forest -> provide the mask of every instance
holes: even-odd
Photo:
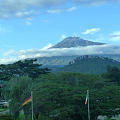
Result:
[[[31,103],[29,103],[24,106],[21,105],[25,100],[27,98],[31,95],[31,90],[33,93],[33,102],[34,120],[88,120],[87,111],[87,105],[85,105],[86,91],[89,90],[90,108],[90,114],[91,120],[97,120],[98,116],[103,115],[101,116],[106,116],[109,118],[116,115],[120,115],[120,70],[118,67],[108,66],[106,72],[100,75],[94,74],[87,74],[71,72],[61,72],[51,73],[49,68],[41,68],[42,64],[38,64],[36,60],[25,60],[23,61],[19,61],[15,63],[6,65],[0,65],[0,80],[2,80],[3,87],[0,90],[0,94],[1,94],[0,98],[9,101],[9,105],[10,115],[16,120],[31,120]]]

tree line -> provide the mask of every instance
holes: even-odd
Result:
[[[96,120],[99,115],[104,115],[109,117],[120,114],[120,79],[119,75],[120,73],[120,69],[116,67],[114,67],[108,66],[107,71],[107,72],[101,75],[89,74],[66,72],[50,73],[50,70],[46,68],[41,68],[41,65],[37,64],[36,60],[27,60],[23,61],[20,61],[13,64],[4,65],[0,65],[0,79],[4,81],[6,81],[3,86],[2,90],[2,94],[3,98],[9,100],[10,102],[10,111],[16,120],[19,118],[20,112],[22,110],[24,111],[25,119],[26,120],[30,120],[31,116],[31,105],[30,103],[26,105],[23,108],[22,104],[26,98],[30,96],[31,91],[33,91],[34,111],[34,118],[40,120],[79,120],[77,119],[83,120],[87,120],[87,107],[85,104],[86,91],[89,90],[90,92],[90,110],[91,118],[92,120]]]

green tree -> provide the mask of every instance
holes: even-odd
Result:
[[[86,90],[89,89],[90,91],[90,106],[91,118],[92,120],[96,120],[99,115],[103,115],[110,116],[120,114],[120,91],[120,87],[113,84],[111,84],[111,85],[102,81],[104,84],[105,85],[102,84],[99,86],[100,83],[101,82],[95,82],[97,81],[97,77],[94,76],[95,77],[94,80],[92,75],[92,79],[90,77],[88,78],[86,74],[86,78],[85,80],[85,75],[83,81],[79,82],[83,84],[78,86],[75,85],[77,84],[66,83],[61,79],[60,75],[58,76],[56,75],[55,79],[57,79],[57,81],[52,81],[54,80],[53,77],[48,75],[48,76],[44,76],[44,78],[46,77],[46,81],[42,82],[39,82],[36,87],[35,85],[34,92],[34,110],[36,114],[41,114],[45,116],[50,117],[53,119],[58,120],[76,120],[80,119],[83,120],[87,119],[87,106],[85,106],[85,102]],[[86,84],[85,81],[87,82],[88,82],[87,79],[89,79],[91,79],[91,82],[90,80],[88,81],[90,82]],[[68,76],[68,80],[69,82],[69,78]],[[99,78],[98,81],[101,79],[98,77]],[[48,81],[47,79],[48,77],[49,79]],[[100,87],[96,88],[98,86]],[[84,83],[81,82],[83,82],[84,81]]]
[[[16,118],[19,116],[19,113],[22,108],[22,104],[27,97],[30,96],[30,92],[32,88],[33,83],[32,85],[33,81],[34,82],[30,77],[24,76],[25,77],[13,78],[6,83],[3,89],[2,94],[4,94],[5,98],[9,100],[10,102],[10,106],[9,104],[11,114]]]
[[[24,76],[28,76],[32,78],[37,78],[40,74],[44,74],[49,73],[49,69],[47,68],[41,68],[39,67],[43,66],[38,64],[36,59],[32,60],[33,59],[27,60],[27,59],[25,60],[16,62],[12,64],[2,65],[0,65],[0,80],[6,81],[10,80],[11,77],[17,77]]]
[[[47,119],[58,120],[84,120],[88,119],[87,116],[87,106],[85,106],[86,89],[87,91],[89,88],[90,94],[90,110],[91,118],[92,120],[96,120],[99,115],[105,115],[111,117],[109,116],[120,114],[120,87],[115,84],[106,82],[103,78],[97,75],[88,75],[77,73],[55,73],[57,74],[49,73],[51,74],[47,74],[41,75],[35,79],[34,80],[28,77],[22,77],[11,79],[7,85],[11,90],[9,94],[8,95],[11,100],[10,105],[11,110],[14,115],[14,116],[18,116],[20,109],[23,109],[25,114],[26,120],[31,114],[31,104],[28,104],[21,108],[21,105],[26,98],[30,96],[30,92],[33,91],[34,111],[36,118],[40,117],[38,116],[43,116]]]
[[[107,72],[103,74],[103,77],[109,79],[109,81],[114,82],[118,84],[120,84],[120,69],[119,68],[114,66],[115,67],[109,66],[107,68]]]

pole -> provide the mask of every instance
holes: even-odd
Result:
[[[34,120],[34,116],[33,115],[34,115],[33,106],[33,92],[31,91],[32,102],[31,106],[32,108],[32,120]]]
[[[88,100],[88,120],[90,120],[90,112],[89,99],[89,90],[87,90]]]

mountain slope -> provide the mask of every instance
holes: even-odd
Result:
[[[120,62],[107,58],[99,57],[90,57],[90,58],[88,57],[84,58],[86,57],[81,58],[83,57],[80,57],[78,58],[73,61],[68,65],[62,68],[57,69],[56,71],[69,72],[76,72],[87,73],[100,74],[106,72],[107,68],[108,65],[115,66],[119,67],[120,69]]]
[[[37,58],[39,64],[42,64],[46,66],[46,65],[49,66],[54,65],[52,66],[56,65],[54,66],[58,65],[56,66],[60,65],[65,66],[63,65],[68,65],[70,61],[72,61],[78,57],[82,57],[79,55],[80,56],[75,55],[73,56],[60,56],[46,57],[41,57]],[[120,55],[114,54],[115,55],[110,54],[112,55],[108,54],[110,55],[97,55],[95,56],[103,57],[107,57],[111,59],[113,59],[120,62]],[[93,54],[92,56],[94,56]]]
[[[54,46],[50,48],[69,48],[73,47],[84,46],[97,45],[102,45],[105,43],[94,42],[82,39],[78,37],[67,37],[69,38],[65,38],[65,39]]]

